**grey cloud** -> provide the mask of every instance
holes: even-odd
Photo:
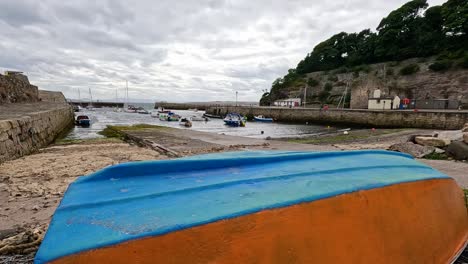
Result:
[[[275,78],[282,76],[309,52],[313,46],[334,34],[343,31],[353,32],[368,28],[374,29],[382,18],[407,0],[339,0],[326,2],[317,0],[254,0],[187,0],[183,1],[161,0],[156,1],[140,0],[131,2],[122,0],[90,0],[72,1],[50,0],[25,0],[9,1],[0,1],[0,49],[0,70],[13,69],[26,71],[31,81],[44,88],[63,91],[67,97],[77,97],[77,88],[86,93],[90,86],[96,98],[114,98],[116,89],[122,95],[126,80],[130,81],[130,95],[136,99],[154,98],[169,101],[233,100],[235,90],[243,100],[258,101],[263,89],[269,88]],[[440,4],[444,0],[430,0],[430,4]]]
[[[31,1],[0,1],[0,19],[6,23],[14,27],[20,27],[25,25],[36,24],[42,24],[48,22],[43,15],[44,8],[41,6],[40,1],[29,0]]]

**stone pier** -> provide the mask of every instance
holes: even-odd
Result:
[[[74,117],[74,113],[71,106],[67,104],[65,98],[61,92],[56,92],[39,90],[36,86],[30,84],[28,79],[24,74],[6,75],[0,75],[0,163],[20,157],[31,153],[42,147],[46,146],[52,142],[65,130],[73,124]]]
[[[205,112],[216,115],[224,115],[230,112],[236,112],[245,115],[252,116],[261,115],[274,118],[276,121],[285,122],[303,123],[307,122],[312,123],[318,123],[327,125],[332,124],[339,124],[369,127],[409,128],[448,129],[461,129],[464,124],[468,122],[468,111],[449,110],[421,110],[417,111],[409,110],[378,110],[356,109],[335,109],[323,110],[315,108],[296,108],[268,107],[219,106],[215,107],[209,107]]]
[[[26,155],[34,152],[38,149],[46,146],[55,140],[59,134],[73,124],[74,116],[73,109],[67,104],[43,103],[19,103],[15,104],[0,105],[0,163]]]

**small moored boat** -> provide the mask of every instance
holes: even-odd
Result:
[[[91,121],[89,117],[85,115],[80,115],[76,117],[75,124],[79,126],[90,126]]]
[[[226,116],[223,120],[225,124],[229,126],[240,127],[244,127],[245,125],[245,121],[244,117],[237,113],[230,113],[226,115]]]
[[[180,121],[178,120],[182,117],[181,116],[176,114],[172,112],[167,112],[169,113],[159,113],[159,119],[162,121]]]
[[[273,118],[268,118],[261,115],[257,116],[254,116],[254,120],[258,122],[273,122]]]
[[[463,192],[454,179],[404,154],[386,151],[362,151],[316,152],[231,152],[168,160],[125,163],[108,167],[88,176],[80,177],[69,186],[55,213],[34,260],[35,264],[54,263],[269,263],[408,263],[453,263],[455,258],[465,247],[468,236],[468,216]]]
[[[137,113],[138,109],[138,108],[132,105],[128,105],[127,109],[125,109],[125,112],[130,113]]]
[[[140,106],[137,110],[137,113],[140,114],[150,114],[148,111],[141,107]]]
[[[203,116],[203,117],[212,118],[219,119],[223,119],[223,117],[219,115],[216,115],[204,113]]]

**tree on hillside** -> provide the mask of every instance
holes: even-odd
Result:
[[[447,37],[449,41],[448,42],[452,49],[468,49],[468,0],[450,0],[443,4],[441,10],[443,21],[443,31]]]
[[[400,60],[412,57],[416,55],[419,49],[414,45],[417,38],[417,29],[421,26],[422,20],[422,11],[428,7],[426,0],[412,0],[401,7],[391,12],[387,17],[383,18],[378,27],[378,42],[376,47],[375,54],[380,60]]]
[[[453,60],[458,67],[465,67],[468,63],[468,0],[449,0],[441,6],[435,6],[428,8],[427,0],[411,0],[392,12],[386,17],[382,19],[377,28],[377,32],[372,32],[369,28],[358,33],[351,33],[341,32],[320,43],[298,63],[296,69],[289,69],[287,75],[274,81],[268,98],[274,101],[288,96],[287,87],[301,85],[301,80],[308,79],[302,75],[313,72],[340,69],[345,71],[350,68],[354,69],[366,64],[389,61],[397,61],[417,57],[426,57],[436,55],[443,60]]]

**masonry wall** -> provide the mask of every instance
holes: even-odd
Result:
[[[65,96],[60,92],[53,91],[39,90],[38,92],[39,100],[43,102],[66,103],[67,102]]]
[[[409,110],[405,111],[387,110],[358,110],[348,109],[344,110],[336,109],[332,109],[325,111],[319,109],[297,108],[263,107],[224,107],[211,107],[206,110],[208,114],[224,115],[230,112],[236,112],[245,115],[261,115],[274,118],[275,120],[283,122],[292,122],[303,123],[308,122],[312,123],[333,124],[343,124],[372,127],[420,128],[443,129],[461,129],[464,124],[468,122],[468,111],[444,111],[440,112],[432,111],[422,111],[416,112]]]
[[[193,109],[204,110],[209,106],[201,104],[180,103],[168,103],[159,102],[155,103],[155,109],[161,107],[166,109],[181,110]]]
[[[43,111],[30,113],[22,117],[0,120],[0,163],[20,157],[37,151],[39,148],[44,147],[53,142],[58,135],[73,124],[74,114],[72,108],[65,103],[60,105],[56,105],[47,110]]]
[[[38,91],[38,87],[30,84],[20,78],[17,78],[13,76],[7,76],[0,74],[0,104],[12,103],[31,102],[35,102],[39,101]]]

